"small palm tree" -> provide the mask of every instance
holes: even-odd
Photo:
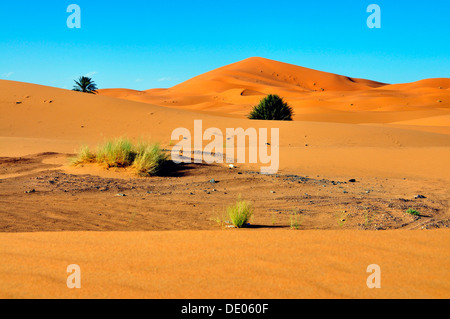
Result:
[[[94,81],[90,78],[85,76],[81,76],[78,80],[79,81],[75,80],[73,81],[77,84],[73,86],[73,91],[95,94],[97,93],[97,87]]]
[[[277,95],[270,94],[261,100],[258,105],[256,105],[248,116],[249,119],[266,120],[280,120],[291,121],[292,119],[293,111],[292,107],[281,98]]]

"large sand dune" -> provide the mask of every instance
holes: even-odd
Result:
[[[214,113],[221,115],[244,117],[263,96],[269,94],[277,94],[283,97],[294,107],[296,120],[305,121],[356,123],[386,123],[418,119],[448,114],[450,105],[450,78],[428,79],[412,83],[391,85],[318,71],[262,58],[250,58],[245,60],[205,73],[168,89],[141,91],[118,89],[100,90],[100,94],[104,95],[180,109],[180,108]],[[450,122],[446,122],[449,127]]]
[[[186,108],[174,108],[133,101],[127,101],[107,96],[97,96],[20,82],[0,81],[1,98],[0,139],[3,146],[0,150],[1,156],[15,156],[49,151],[68,153],[74,153],[81,144],[95,144],[107,138],[126,136],[133,138],[151,138],[165,145],[169,144],[172,131],[178,127],[187,127],[192,133],[194,120],[203,119],[203,128],[214,127],[221,129],[243,127],[268,128],[275,127],[280,128],[280,168],[284,171],[308,175],[341,176],[376,176],[415,177],[448,179],[450,175],[448,160],[450,153],[450,131],[447,123],[449,111],[447,101],[438,108],[424,106],[406,110],[380,111],[376,110],[356,111],[332,110],[318,106],[308,107],[312,112],[303,119],[291,122],[279,122],[253,121],[243,118],[229,117],[226,111],[206,113]],[[447,89],[435,89],[443,94],[449,94]],[[393,108],[386,100],[382,107]],[[350,87],[355,83],[351,81],[346,86]],[[366,123],[357,125],[358,121]]]
[[[392,230],[381,233],[313,230],[304,233],[288,229],[291,209],[304,208],[304,223],[299,229],[337,229],[335,211],[348,211],[346,228],[356,229],[364,223],[364,212],[377,215],[376,221],[365,229],[413,229],[448,227],[450,214],[450,79],[426,79],[418,82],[392,85],[327,73],[260,58],[251,58],[201,75],[171,88],[142,91],[123,89],[100,90],[99,96],[21,82],[0,81],[0,189],[1,213],[0,232],[30,231],[109,230],[101,233],[70,233],[0,234],[0,297],[300,297],[449,297],[448,250],[448,230],[414,231]],[[249,173],[259,169],[260,164],[241,164],[238,169],[250,175],[240,175],[221,166],[191,168],[190,174],[136,181],[130,175],[93,168],[74,169],[68,166],[67,154],[72,154],[83,144],[94,145],[108,138],[127,136],[133,139],[150,138],[170,149],[171,132],[179,126],[193,131],[194,120],[203,120],[203,128],[280,128],[280,178],[260,177]],[[218,229],[210,221],[212,203],[219,210],[241,193],[257,204],[259,214],[255,221],[266,230],[234,231],[120,233],[116,230]],[[280,94],[293,106],[296,114],[293,122],[247,120],[246,115],[260,98],[269,93]],[[69,291],[64,287],[66,263],[84,264],[86,280],[82,292]],[[365,266],[379,262],[385,269],[384,289],[377,292],[365,287]],[[121,200],[114,196],[114,190],[99,192],[97,187],[109,183],[124,187],[130,196]],[[415,220],[403,212],[414,204],[427,214]],[[211,195],[204,192],[209,179],[218,177],[223,181]],[[345,181],[356,178],[358,183],[335,185],[334,181]],[[246,251],[242,256],[233,248],[242,243]],[[37,194],[23,194],[27,187],[37,187]],[[413,199],[418,193],[428,197],[420,202]],[[161,222],[170,214],[171,228]],[[251,271],[242,283],[241,270]],[[309,176],[306,182],[295,180],[299,176]],[[126,229],[133,219],[140,222]],[[275,213],[282,217],[272,222]]]

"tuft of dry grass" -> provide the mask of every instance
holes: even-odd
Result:
[[[76,157],[72,159],[71,160],[71,161],[73,165],[77,165],[85,163],[91,163],[95,162],[96,157],[95,154],[92,153],[87,145],[83,145],[80,149]]]
[[[247,226],[250,219],[253,215],[253,206],[250,202],[246,201],[243,200],[239,197],[237,201],[234,205],[227,207],[227,214],[229,215],[231,222],[235,227],[240,228],[245,227]]]
[[[131,167],[138,176],[150,176],[159,174],[168,157],[160,147],[159,144],[154,143],[140,142],[135,146],[130,140],[123,138],[118,138],[116,139],[107,141],[97,147],[96,153],[91,152],[88,146],[82,146],[76,158],[72,160],[72,165],[78,165],[86,163],[96,163],[108,166],[108,168],[113,167]]]
[[[123,138],[118,138],[118,139],[107,141],[101,145],[97,149],[96,158],[96,162],[105,164],[109,167],[126,167],[131,166],[137,154],[136,150],[131,141]]]
[[[298,211],[296,210],[294,210],[290,218],[290,228],[298,230],[300,227],[302,217],[300,216]]]
[[[141,176],[148,176],[157,175],[160,171],[164,164],[168,160],[168,156],[163,152],[158,144],[150,144],[148,145],[140,145],[139,150],[135,158],[132,166],[137,174]]]

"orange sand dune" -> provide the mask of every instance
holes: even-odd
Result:
[[[194,120],[203,119],[203,128],[216,127],[225,132],[226,128],[280,128],[280,170],[308,175],[343,176],[376,176],[380,175],[402,177],[412,176],[426,178],[450,179],[450,167],[447,162],[450,157],[450,135],[444,131],[429,132],[415,129],[416,125],[381,125],[377,123],[370,125],[360,125],[348,123],[331,123],[342,118],[349,119],[349,115],[342,111],[336,112],[334,118],[328,111],[317,108],[313,116],[321,116],[328,120],[323,122],[305,121],[282,122],[276,121],[253,121],[248,119],[227,117],[225,113],[212,115],[198,112],[124,100],[105,96],[99,96],[30,84],[10,81],[0,81],[0,109],[2,116],[0,120],[0,155],[5,156],[23,155],[49,151],[73,153],[84,143],[91,145],[96,144],[107,138],[126,136],[133,138],[151,138],[168,146],[172,131],[178,127],[187,127],[192,133]],[[393,112],[390,119],[387,114],[370,113],[380,122],[397,122],[403,119],[401,112]],[[404,116],[409,120],[429,117],[427,111],[406,112],[412,116]],[[357,112],[351,115],[358,118]],[[445,109],[438,112],[445,113]]]
[[[229,116],[245,117],[254,105],[266,94],[277,94],[285,98],[294,108],[296,120],[327,122],[360,123],[385,123],[415,120],[425,117],[448,115],[450,111],[450,78],[428,79],[412,83],[389,85],[368,80],[354,78],[323,72],[262,58],[250,58],[245,60],[205,73],[168,89],[151,90],[139,92],[120,89],[100,90],[100,94],[125,99],[181,109],[187,109]]]
[[[355,79],[330,73],[319,71],[276,61],[260,58],[250,58],[239,62],[219,68],[193,78],[185,82],[175,86],[167,91],[171,92],[188,93],[192,95],[205,93],[207,89],[211,93],[224,91],[241,86],[245,87],[247,86],[257,88],[266,87],[278,87],[295,92],[321,91],[321,87],[325,90],[336,91],[359,90],[374,87],[378,87],[384,84],[362,79]],[[208,89],[202,86],[207,83]]]
[[[352,298],[450,298],[450,271],[448,265],[450,261],[450,233],[445,230],[423,231],[385,231],[379,232],[339,231],[250,230],[246,231],[225,230],[221,231],[116,232],[87,232],[0,234],[0,298]],[[67,276],[66,267],[71,264],[78,264],[81,269],[81,289],[69,289],[66,285]],[[372,264],[380,265],[381,272],[381,289],[369,289],[366,284],[368,275],[367,267]]]
[[[356,178],[358,185],[370,185],[382,190],[384,197],[410,204],[415,194],[426,194],[431,203],[439,203],[439,217],[448,214],[450,171],[450,133],[448,124],[450,113],[450,92],[447,79],[431,79],[403,85],[390,85],[326,73],[259,58],[251,58],[207,73],[168,89],[137,91],[123,89],[101,90],[99,96],[19,82],[0,81],[0,157],[11,157],[45,152],[74,153],[83,143],[93,146],[105,139],[126,136],[132,139],[150,138],[170,149],[172,131],[181,126],[193,132],[193,120],[203,120],[203,128],[215,127],[225,132],[225,128],[278,128],[280,132],[280,172],[323,178],[335,181]],[[37,297],[98,298],[102,297],[201,298],[300,298],[304,297],[403,298],[449,298],[449,234],[448,230],[367,232],[359,231],[301,231],[251,229],[246,231],[215,231],[34,233],[30,234],[0,233],[0,298]],[[290,122],[248,120],[245,115],[260,98],[269,93],[281,94],[295,108],[295,120]],[[69,290],[66,286],[66,266],[75,263],[82,268],[82,290]],[[382,289],[366,288],[366,269],[369,264],[380,264],[382,271]],[[29,180],[34,167],[32,162],[28,171],[10,171],[7,165],[2,168],[2,179],[22,178]],[[286,184],[293,196],[285,197],[277,192],[270,194],[290,205],[296,204],[302,195],[294,185]],[[378,196],[361,189],[351,197],[356,202],[364,196]],[[239,169],[260,170],[258,164],[239,164]],[[51,202],[55,193],[35,193]],[[317,196],[330,191],[317,184]],[[75,196],[73,210],[81,209]],[[305,205],[321,204],[304,200]],[[216,176],[205,176],[205,183]],[[431,216],[422,217],[432,224]],[[89,178],[79,173],[78,179]],[[58,155],[58,161],[67,157]]]
[[[450,79],[448,78],[435,78],[433,79],[426,79],[410,83],[399,84],[387,85],[382,88],[388,90],[409,89],[422,88],[445,89],[449,89],[450,87]]]
[[[414,120],[404,121],[398,122],[394,122],[391,124],[411,125],[428,126],[440,126],[449,128],[450,126],[450,115],[448,114],[446,115],[436,116],[426,117]]]

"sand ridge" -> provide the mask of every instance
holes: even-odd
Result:
[[[338,75],[262,58],[255,57],[234,63],[200,75],[168,89],[138,91],[119,89],[108,89],[98,91],[103,95],[180,109],[187,109],[229,116],[244,117],[263,96],[269,94],[277,94],[283,97],[294,107],[296,120],[354,123],[389,123],[393,120],[397,122],[401,121],[448,114],[450,103],[450,78],[427,79],[411,83],[390,85],[378,82]]]

